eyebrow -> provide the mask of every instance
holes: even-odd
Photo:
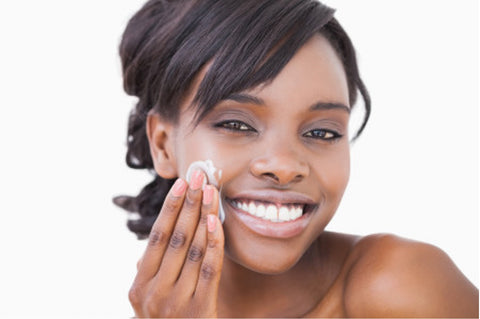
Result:
[[[341,103],[332,103],[318,102],[316,103],[310,107],[310,110],[314,111],[317,110],[328,110],[337,109],[345,111],[348,113],[351,111],[349,107]]]
[[[243,93],[234,93],[229,96],[225,99],[235,101],[239,103],[249,103],[258,105],[263,106],[267,105],[266,104],[263,99],[260,98],[249,94]]]
[[[233,93],[225,99],[227,100],[231,100],[235,101],[239,103],[248,103],[257,105],[261,106],[265,106],[266,104],[264,100],[258,97],[245,93]],[[312,111],[323,110],[330,110],[337,109],[345,111],[350,114],[350,108],[342,103],[328,102],[318,102],[314,104],[308,108]]]

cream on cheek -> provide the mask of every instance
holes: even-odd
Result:
[[[228,167],[224,162],[225,156],[222,155],[219,149],[207,135],[203,134],[202,129],[195,129],[188,134],[180,134],[186,130],[182,130],[182,126],[180,126],[175,139],[175,152],[177,163],[178,171],[182,177],[184,177],[188,183],[192,175],[195,170],[201,170],[205,173],[206,179],[203,186],[207,183],[216,187],[219,191],[219,217],[222,223],[226,220],[222,201],[223,167]]]
[[[225,215],[223,205],[221,193],[222,188],[220,182],[222,174],[222,170],[216,168],[211,160],[209,159],[203,161],[196,161],[190,164],[186,174],[186,179],[189,183],[192,175],[195,170],[201,170],[205,173],[206,181],[204,181],[204,185],[208,183],[218,188],[219,190],[219,217],[221,222],[223,223],[225,219]]]

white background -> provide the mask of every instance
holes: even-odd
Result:
[[[151,178],[144,172],[128,169],[124,163],[127,116],[135,100],[123,93],[117,47],[127,20],[143,2],[138,0],[96,1],[31,1],[2,1],[0,5],[0,131],[1,141],[0,176],[2,219],[0,226],[0,317],[127,317],[133,314],[127,301],[127,292],[135,272],[135,264],[145,245],[125,229],[126,213],[111,205],[111,196],[119,194],[135,194]],[[445,250],[471,281],[478,286],[478,161],[478,73],[478,4],[476,0],[330,1],[326,3],[338,9],[336,16],[350,35],[357,49],[361,72],[372,96],[373,108],[371,120],[364,134],[352,148],[352,177],[341,207],[328,230],[362,234],[388,232],[434,244]]]

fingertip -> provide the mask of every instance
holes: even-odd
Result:
[[[210,185],[206,185],[204,190],[203,193],[203,204],[207,205],[211,204],[213,199],[214,193],[214,187]]]
[[[213,214],[209,214],[207,217],[207,228],[209,233],[214,233],[216,228],[218,218],[214,215]]]
[[[172,187],[172,195],[176,197],[178,197],[182,196],[185,192],[187,187],[187,182],[180,178],[178,178]]]
[[[206,182],[206,176],[204,172],[200,169],[196,169],[198,170],[195,170],[192,176],[190,181],[190,185],[191,189],[196,190],[200,189]]]
[[[224,241],[223,234],[223,230],[222,225],[218,216],[213,214],[209,214],[207,217],[208,241],[208,246],[211,248],[216,248],[220,247],[223,248]]]
[[[202,215],[206,216],[209,214],[218,215],[218,201],[219,203],[218,195],[218,191],[215,186],[211,185],[206,185],[203,191],[202,208]]]

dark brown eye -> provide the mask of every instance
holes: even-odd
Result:
[[[230,121],[225,121],[217,124],[214,126],[223,128],[234,131],[254,131],[254,129],[250,126],[244,123],[244,122],[233,120],[228,120]]]
[[[328,130],[322,129],[314,129],[304,134],[303,136],[308,137],[317,138],[315,139],[331,140],[336,139],[341,137],[341,135],[336,132]]]

